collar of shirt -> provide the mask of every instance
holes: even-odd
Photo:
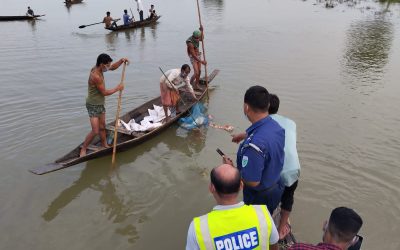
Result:
[[[257,128],[266,123],[270,121],[272,118],[268,115],[267,117],[263,118],[260,120],[254,123],[247,129],[246,130],[246,134],[249,135]]]
[[[334,250],[341,250],[341,248],[335,245],[327,243],[320,243],[316,246],[323,248],[321,249]]]
[[[236,204],[230,205],[218,205],[213,208],[213,210],[226,210],[234,208],[238,208],[242,206],[244,206],[244,202],[242,201]]]

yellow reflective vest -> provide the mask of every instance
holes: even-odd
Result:
[[[235,250],[250,249],[269,250],[269,241],[272,229],[272,223],[265,205],[244,205],[240,207],[224,210],[215,210],[203,216],[194,218],[194,227],[197,241],[201,250]]]

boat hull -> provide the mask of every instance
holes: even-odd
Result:
[[[133,29],[141,27],[149,26],[149,25],[157,23],[161,16],[156,16],[158,17],[148,20],[146,20],[146,19],[142,21],[136,21],[129,25],[121,25],[116,27],[112,27],[106,28],[105,29],[112,31],[121,31],[126,30]]]
[[[39,17],[43,16],[45,15],[41,15],[29,16],[25,15],[23,16],[0,16],[0,21],[11,21],[28,20],[33,20]]]

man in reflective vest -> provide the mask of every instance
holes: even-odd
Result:
[[[194,218],[189,227],[187,241],[186,250],[228,250],[251,249],[268,249],[277,250],[279,235],[270,214],[264,205],[246,205],[242,202],[238,202],[238,195],[243,186],[240,174],[237,168],[227,164],[223,164],[213,169],[210,174],[211,182],[209,185],[209,190],[212,194],[218,205],[208,214]]]

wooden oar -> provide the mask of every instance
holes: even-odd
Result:
[[[121,91],[120,89],[119,93],[117,110],[115,123],[114,132],[113,152],[112,157],[112,165],[114,165],[115,161],[116,148],[117,140],[117,130],[119,118],[120,108],[121,110],[122,89]],[[124,84],[125,72],[126,64],[128,63],[124,62],[121,79],[121,84]]]
[[[206,61],[205,49],[204,42],[204,29],[202,32],[202,46],[203,56],[203,60]],[[197,0],[197,3],[198,15],[200,27],[202,27],[201,16],[200,12],[199,1]],[[205,66],[205,79],[207,90],[207,95],[208,93],[208,78],[207,69],[207,65],[203,65]]]
[[[98,22],[96,23],[85,25],[83,25],[79,26],[80,29],[85,28],[85,27],[94,25],[104,23],[102,22]]]

